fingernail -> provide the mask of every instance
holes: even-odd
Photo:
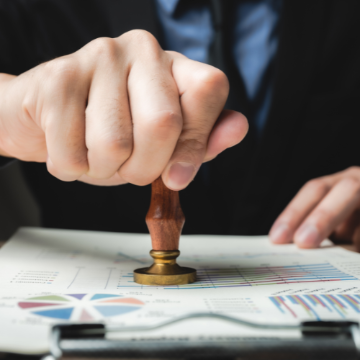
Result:
[[[305,225],[304,227],[300,228],[299,232],[296,234],[295,239],[296,243],[303,246],[310,247],[316,247],[319,245],[320,239],[320,235],[318,229],[313,225]]]
[[[281,224],[279,224],[272,228],[269,234],[271,242],[274,243],[282,243],[286,242],[291,239],[288,239],[290,230],[288,225],[283,223]]]
[[[191,181],[193,177],[195,172],[195,168],[193,164],[188,163],[184,162],[180,162],[173,164],[170,168],[168,178],[168,183],[169,187],[175,190],[184,188]]]

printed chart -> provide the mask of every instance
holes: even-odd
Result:
[[[217,262],[221,261],[232,262],[242,260],[249,260],[263,258],[276,257],[280,257],[284,256],[284,253],[274,252],[243,252],[239,253],[233,253],[235,254],[227,253],[218,253],[214,255],[206,255],[206,261],[211,262]],[[196,263],[203,263],[205,259],[203,255],[193,254],[190,256],[181,256],[181,262],[186,261]],[[285,255],[302,259],[304,256],[303,254],[295,252],[289,252]],[[145,256],[142,258],[146,260]]]
[[[57,278],[59,274],[59,272],[55,271],[41,271],[37,270],[33,271],[20,270],[19,272],[15,273],[15,275],[11,278],[10,283],[14,284],[29,285],[39,285],[37,284],[44,285],[52,285]]]
[[[287,266],[274,266],[252,267],[206,268],[198,269],[197,281],[193,284],[164,287],[168,290],[173,289],[195,289],[218,288],[233,287],[256,286],[285,284],[321,282],[353,280],[359,280],[355,277],[347,274],[341,271],[329,263],[322,263],[318,264],[297,265]],[[119,288],[134,287],[142,287],[132,281],[133,273],[122,274],[122,278],[117,287]]]
[[[67,294],[65,295],[49,295],[32,297],[18,303],[20,308],[35,315],[55,319],[68,320],[89,321],[123,315],[140,309],[145,303],[135,298],[112,294]]]
[[[332,319],[353,317],[360,314],[360,295],[335,295],[325,294],[317,295],[311,294],[309,295],[292,295],[269,297],[269,298],[282,314],[289,314],[295,318],[300,318],[304,315],[319,320],[333,318]]]

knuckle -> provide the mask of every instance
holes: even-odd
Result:
[[[44,65],[44,86],[41,88],[44,98],[48,100],[47,105],[52,104],[52,101],[59,98],[59,94],[63,94],[61,95],[72,93],[77,90],[78,84],[78,79],[79,69],[77,64],[74,60],[69,57],[65,57],[56,59]]]
[[[136,44],[146,45],[150,44],[151,45],[159,46],[158,42],[154,36],[149,32],[145,30],[137,29],[128,32],[122,35],[120,38],[133,42]]]
[[[314,212],[312,216],[315,220],[315,225],[316,225],[318,229],[326,228],[331,220],[335,218],[337,214],[336,212],[328,208],[327,209],[321,208],[317,208]]]
[[[105,59],[114,60],[117,56],[117,45],[115,40],[111,38],[101,37],[103,38],[98,38],[90,42],[88,45],[92,54],[95,58],[99,58],[100,57],[103,62],[104,57]]]
[[[21,113],[25,115],[26,118],[35,119],[36,105],[37,103],[33,96],[33,94],[27,93],[24,97],[21,104]]]
[[[350,189],[357,190],[359,193],[360,191],[360,179],[357,177],[353,175],[351,175],[341,180],[342,185],[348,189]]]
[[[360,167],[356,166],[352,166],[348,168],[344,171],[348,174],[351,175],[358,177],[360,177]]]
[[[73,78],[76,73],[77,75],[78,69],[76,62],[69,56],[65,56],[53,60],[45,64],[44,67],[45,76],[53,82],[65,82],[70,79]]]
[[[206,152],[206,142],[197,139],[191,138],[193,139],[179,139],[175,151],[173,155],[173,161],[181,161],[189,163],[194,165],[196,169],[200,166],[204,159]]]
[[[306,187],[316,195],[319,195],[327,193],[330,189],[330,187],[328,183],[321,178],[317,178],[309,181],[305,184],[305,188]]]
[[[87,172],[88,170],[87,152],[83,138],[81,133],[71,133],[67,138],[65,142],[63,143],[59,152],[54,154],[56,155],[53,161],[57,168],[64,172],[64,173],[80,175]],[[51,128],[52,124],[49,123],[47,134],[53,131]]]
[[[179,139],[178,145],[181,147],[181,152],[190,154],[193,153],[200,153],[205,152],[206,148],[206,144],[205,142],[195,138],[191,138],[193,139]]]
[[[207,92],[216,93],[217,97],[221,96],[223,98],[227,98],[229,91],[229,82],[227,77],[224,72],[214,67],[206,66],[202,70],[198,71],[194,74],[194,80],[196,85],[202,89],[209,91]]]
[[[100,136],[96,137],[88,146],[89,149],[98,151],[106,156],[106,157],[117,158],[120,156],[122,158],[130,156],[133,146],[133,142],[131,134],[126,135],[123,131],[120,135],[112,134],[107,134]]]
[[[153,132],[155,132],[158,138],[168,139],[168,137],[174,134],[179,135],[181,131],[182,127],[182,117],[178,112],[165,110],[164,111],[158,112],[150,116],[145,120],[148,128],[152,129]],[[146,119],[143,115],[142,118]]]
[[[159,59],[163,53],[158,41],[151,33],[145,30],[141,30],[135,29],[137,30],[132,30],[120,36],[119,40],[123,42],[127,45],[133,47],[139,51],[141,51],[141,58],[148,60],[152,58]]]
[[[133,146],[132,138],[130,137],[125,137],[121,136],[119,137],[113,136],[108,137],[110,138],[105,139],[104,143],[104,147],[107,152],[107,153],[116,155],[118,154],[125,155],[129,156],[131,154]]]
[[[71,154],[65,155],[61,162],[62,163],[62,167],[64,171],[72,174],[83,174],[87,172],[88,170],[87,160],[85,156],[79,155],[75,153]]]

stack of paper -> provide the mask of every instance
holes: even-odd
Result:
[[[51,325],[58,323],[83,322],[103,322],[109,327],[157,324],[189,313],[204,312],[219,313],[252,321],[279,324],[295,324],[305,320],[323,320],[360,319],[360,255],[330,246],[314,250],[299,250],[293,245],[274,246],[264,237],[182,236],[180,243],[181,255],[178,260],[180,265],[195,267],[198,271],[198,282],[188,285],[161,287],[142,286],[133,282],[133,269],[151,264],[152,260],[148,254],[151,244],[149,235],[104,233],[23,228],[0,250],[0,350],[28,353],[43,353],[49,350],[48,338]],[[185,336],[189,337],[208,336],[257,336],[260,331],[236,326],[219,320],[194,320],[151,332],[116,334],[112,337],[168,337]],[[269,336],[290,336],[289,334],[272,332]]]

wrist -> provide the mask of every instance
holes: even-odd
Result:
[[[3,128],[4,114],[6,111],[5,107],[6,105],[6,97],[8,90],[7,92],[10,82],[17,77],[12,75],[1,73],[0,74],[0,156],[6,157],[8,158],[12,158],[12,157],[9,153],[4,150],[4,143],[6,139],[2,138],[6,133]]]

